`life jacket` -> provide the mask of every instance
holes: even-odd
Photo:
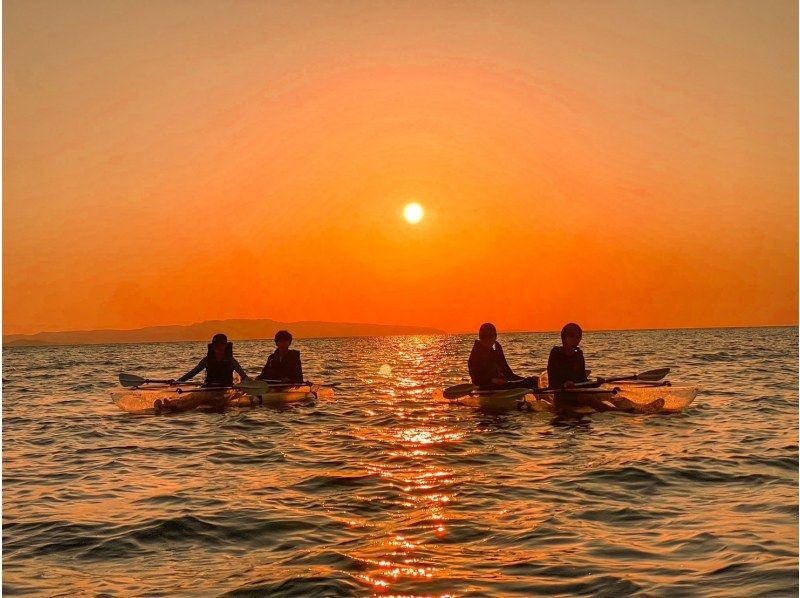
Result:
[[[300,358],[300,352],[291,348],[281,362],[277,348],[268,358],[260,376],[262,379],[275,380],[289,379],[294,382],[303,382],[302,368]]]
[[[226,348],[225,355],[221,361],[217,361],[214,352],[212,343],[208,345],[208,351],[206,363],[206,373],[205,384],[216,386],[232,386],[233,382],[233,347],[232,342],[228,342]]]

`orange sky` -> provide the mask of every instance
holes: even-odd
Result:
[[[427,325],[463,332],[491,319],[502,329],[555,329],[571,319],[591,328],[798,324],[797,9],[795,1],[511,2],[158,2],[5,0],[3,17],[3,332],[13,333],[109,327],[124,328],[228,318],[310,319]],[[402,219],[402,207],[411,200],[423,204],[426,218],[413,227]]]

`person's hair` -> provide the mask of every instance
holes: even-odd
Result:
[[[212,345],[219,344],[226,344],[228,343],[228,339],[226,335],[222,333],[218,333],[213,336],[211,343]]]
[[[279,330],[275,335],[274,339],[276,344],[281,341],[287,341],[291,342],[293,339],[291,333],[286,330]]]
[[[568,323],[562,328],[561,332],[561,336],[562,342],[565,338],[565,337],[572,334],[577,335],[582,335],[582,329],[578,324],[574,323]]]
[[[497,333],[496,327],[491,323],[485,323],[480,326],[478,334],[479,338],[483,338],[496,337]]]

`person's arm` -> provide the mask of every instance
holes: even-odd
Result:
[[[233,368],[239,375],[242,381],[246,381],[250,379],[239,363],[235,358],[232,358],[232,362]]]
[[[518,381],[524,378],[514,373],[507,361],[504,354],[502,347],[499,343],[496,343],[496,346],[499,353],[499,358],[501,363],[504,376],[508,381]]]
[[[264,380],[265,380],[269,379],[268,374],[270,366],[270,364],[271,356],[270,356],[263,367],[261,372],[257,377],[257,379]]]
[[[586,368],[585,359],[583,354],[581,351],[580,356],[580,363],[581,379],[577,382],[584,382],[588,380],[587,372]]]
[[[487,377],[485,370],[486,370],[485,365],[481,363],[480,356],[474,345],[468,360],[468,370],[472,383],[478,385],[487,384],[490,382]]]
[[[197,366],[176,380],[179,382],[184,382],[189,380],[206,368],[207,362],[207,357],[203,357],[200,361]]]
[[[301,361],[300,356],[299,350],[296,355],[297,359],[296,360],[295,376],[294,377],[296,382],[303,382],[304,380]]]
[[[267,374],[268,363],[263,366],[261,373],[257,376],[257,379],[262,380],[268,379],[267,378],[266,374]]]
[[[551,350],[548,360],[547,370],[548,374],[548,385],[552,388],[561,388],[564,384],[566,379],[563,373],[563,369],[560,365],[558,357],[559,348],[555,347]]]

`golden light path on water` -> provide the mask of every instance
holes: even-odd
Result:
[[[376,406],[379,412],[392,415],[394,421],[392,427],[364,429],[355,434],[364,441],[383,445],[388,463],[364,463],[365,470],[386,480],[390,486],[402,492],[399,517],[413,524],[414,530],[410,536],[398,533],[380,539],[374,547],[376,554],[383,553],[383,557],[359,559],[368,569],[356,577],[379,591],[388,593],[397,582],[432,579],[439,569],[415,554],[430,534],[440,540],[446,533],[446,505],[454,498],[446,489],[453,484],[453,471],[426,462],[431,456],[435,456],[434,449],[447,443],[457,443],[466,432],[436,422],[436,408],[420,406],[417,402],[430,392],[425,372],[422,351],[430,347],[422,337],[407,337],[393,343],[395,352],[394,367],[380,367],[379,372],[394,373],[395,385],[386,389]]]
[[[166,376],[192,365],[203,343],[100,347],[59,347],[4,351],[4,587],[8,592],[219,595],[380,596],[713,594],[734,595],[793,592],[797,577],[797,511],[796,364],[786,358],[796,351],[797,329],[587,333],[583,348],[593,371],[613,373],[670,364],[676,379],[704,386],[692,408],[676,415],[602,414],[562,422],[545,413],[487,413],[434,400],[434,390],[463,381],[472,336],[448,336],[297,340],[309,377],[343,383],[315,402],[278,409],[261,408],[155,417],[124,414],[106,396],[114,382],[108,368]],[[504,335],[505,354],[520,373],[539,373],[553,341],[552,335]],[[235,343],[237,359],[255,371],[270,348],[256,341]]]

